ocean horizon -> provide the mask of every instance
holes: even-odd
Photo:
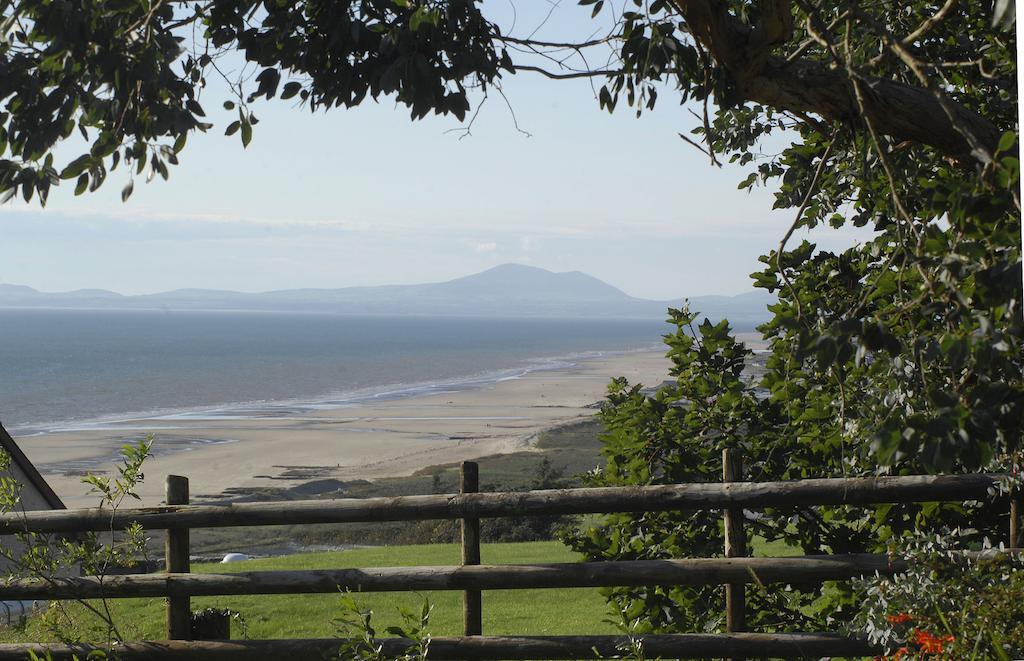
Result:
[[[14,435],[26,436],[57,431],[94,429],[140,419],[174,422],[197,418],[280,418],[326,408],[477,388],[537,371],[568,368],[580,361],[626,352],[659,349],[667,325],[653,319],[441,317],[319,314],[314,313],[118,310],[0,310],[0,318],[0,419]]]

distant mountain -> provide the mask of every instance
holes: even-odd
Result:
[[[357,314],[524,316],[664,317],[667,306],[679,306],[683,300],[658,301],[636,298],[592,276],[577,271],[558,273],[526,265],[504,264],[479,273],[444,282],[413,285],[395,285],[333,289],[292,289],[251,294],[223,290],[183,289],[148,295],[125,296],[109,291],[92,289],[58,293],[44,293],[25,286],[0,284],[0,307],[40,308],[209,310],[321,312]],[[749,328],[768,319],[766,306],[774,302],[774,297],[761,291],[735,296],[699,296],[690,299],[691,307],[714,319],[728,317],[736,328]]]
[[[97,289],[84,289],[67,292],[55,293],[46,293],[40,292],[30,287],[20,285],[0,284],[0,307],[40,307],[63,308],[100,307],[119,307],[118,303],[124,301],[128,298],[113,292]]]

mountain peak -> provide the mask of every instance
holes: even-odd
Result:
[[[562,300],[575,302],[600,301],[621,301],[634,300],[629,295],[597,278],[577,271],[565,272],[555,272],[534,266],[512,263],[506,263],[481,272],[432,286],[450,288],[468,296],[500,296],[512,299],[539,298],[550,301]]]
[[[555,272],[543,268],[525,264],[510,262],[492,267],[474,275],[480,275],[484,273],[495,272],[539,272],[551,274]]]

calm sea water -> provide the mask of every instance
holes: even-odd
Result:
[[[667,326],[654,320],[439,318],[246,313],[126,311],[0,310],[0,419],[10,429],[25,434],[88,420],[216,409],[223,415],[270,415],[285,408],[337,405],[372,398],[405,396],[425,392],[466,388],[535,370],[556,368],[590,356],[656,347]]]

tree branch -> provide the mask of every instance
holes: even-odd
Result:
[[[598,70],[574,71],[563,73],[557,73],[549,71],[540,67],[529,65],[517,65],[513,64],[515,71],[527,71],[539,73],[546,77],[553,79],[564,79],[587,78],[617,75],[624,72],[615,70]]]
[[[501,41],[520,45],[543,48],[579,50],[605,44],[613,40],[612,36],[575,43],[567,42],[552,42],[523,38],[518,38],[505,35],[495,35],[494,40]]]
[[[925,35],[947,16],[959,0],[948,0],[934,15],[922,22],[920,26],[901,41],[904,46],[911,46]]]
[[[780,110],[817,115],[827,120],[860,125],[859,110],[845,72],[828,67],[825,63],[807,58],[790,59],[765,53],[773,46],[772,38],[780,37],[785,24],[779,17],[770,18],[760,30],[749,28],[732,15],[723,0],[672,0],[672,4],[685,21],[691,33],[711,54],[717,63],[732,76],[736,90],[742,99],[767,105]],[[972,160],[976,141],[992,152],[998,143],[1000,132],[994,124],[979,114],[947,98],[940,99],[930,90],[885,78],[864,78],[867,106],[876,130],[898,142],[908,140],[928,145],[957,160]],[[764,0],[770,14],[790,7],[787,0]]]

